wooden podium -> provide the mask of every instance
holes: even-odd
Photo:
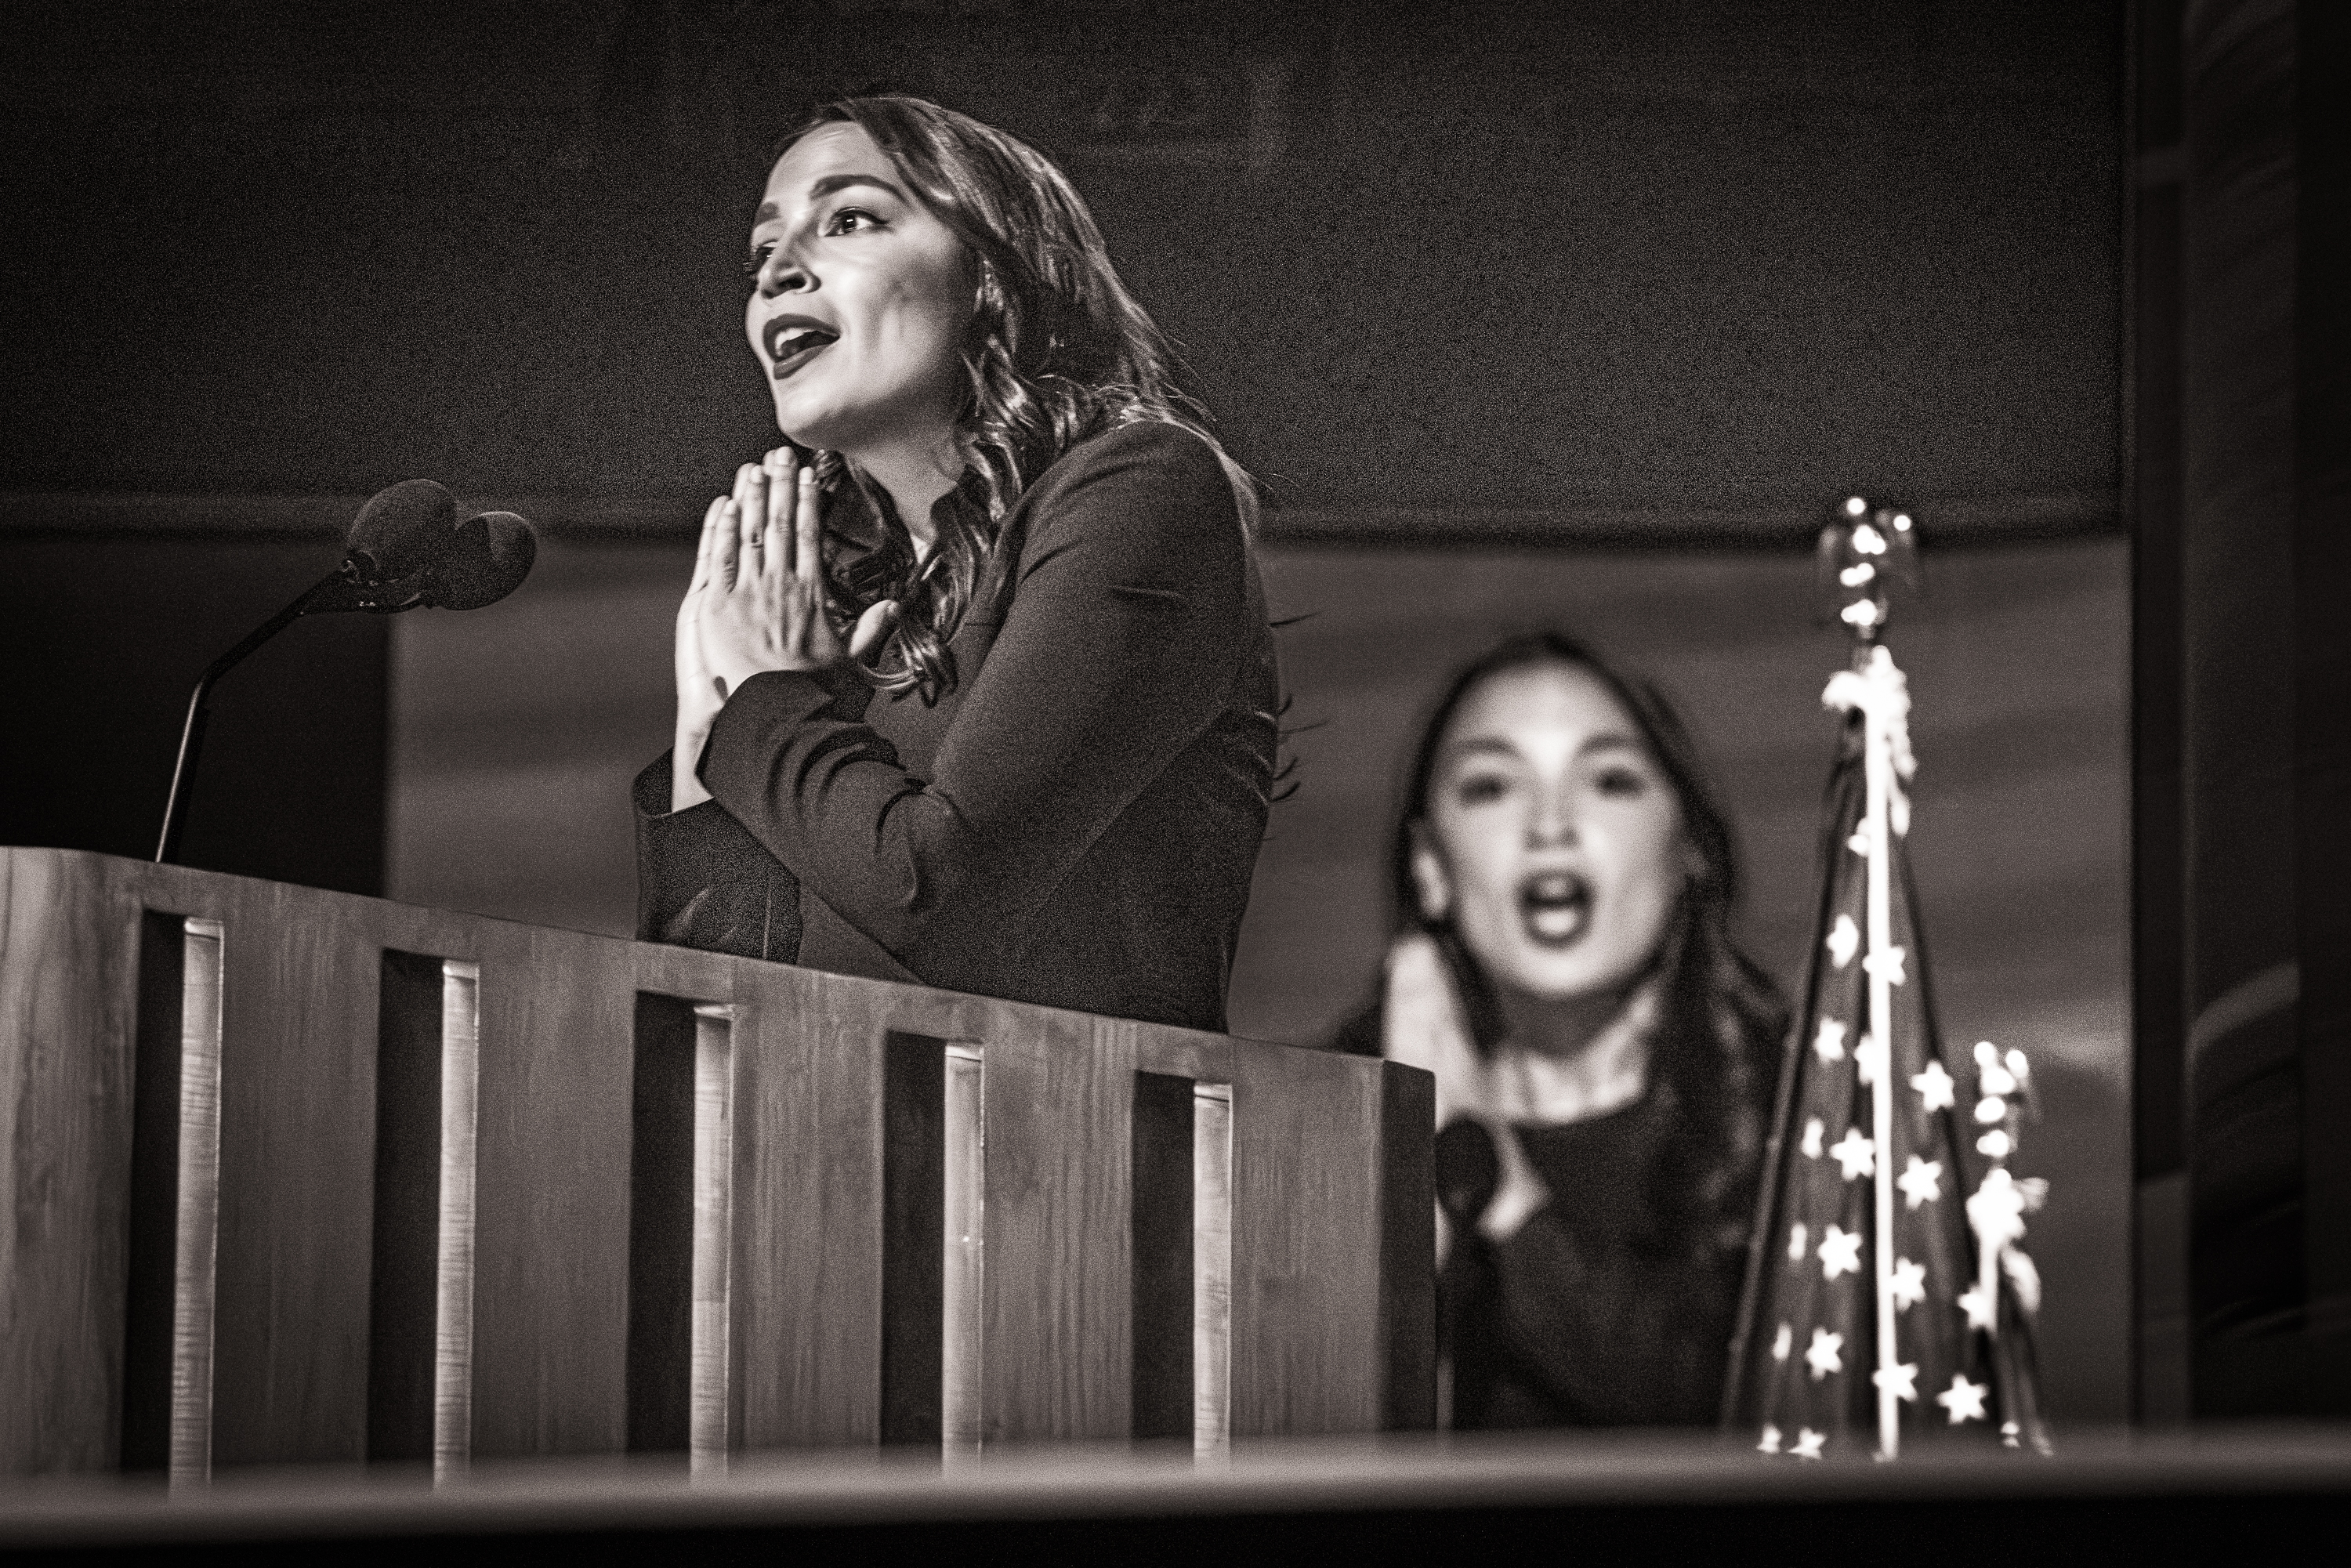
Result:
[[[406,1458],[450,1474],[475,1457],[668,1451],[705,1473],[745,1448],[897,1444],[958,1449],[1040,1439],[1142,1437],[1211,1451],[1234,1437],[1429,1427],[1435,1416],[1430,1079],[1397,1065],[73,852],[0,848],[0,1474],[125,1468],[198,1479],[219,1465]]]

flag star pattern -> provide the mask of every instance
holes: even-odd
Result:
[[[1942,1166],[1939,1161],[1926,1161],[1915,1154],[1908,1156],[1907,1166],[1903,1175],[1896,1179],[1896,1186],[1905,1197],[1908,1207],[1914,1210],[1925,1203],[1936,1201],[1940,1197],[1939,1186]]]
[[[1923,1266],[1908,1259],[1899,1259],[1896,1263],[1890,1287],[1897,1311],[1906,1311],[1926,1298],[1925,1270]]]
[[[1961,1374],[1955,1373],[1950,1387],[1936,1396],[1936,1401],[1949,1411],[1949,1424],[1956,1426],[1967,1421],[1984,1419],[1986,1415],[1985,1397],[1988,1387],[1971,1383]]]
[[[1905,734],[1884,750],[1884,715],[1906,704],[1900,674],[1879,645],[1833,683],[1830,695],[1853,715],[1830,788],[1820,844],[1821,887],[1813,961],[1782,1060],[1781,1092],[1733,1353],[1728,1407],[1746,1432],[1780,1435],[1758,1451],[1774,1458],[1897,1452],[1942,1440],[1998,1447],[2001,1424],[2014,1423],[2021,1450],[2047,1452],[2032,1347],[2039,1279],[2022,1249],[2038,1194],[2005,1169],[2032,1100],[2024,1056],[1989,1042],[1955,1058],[1940,1040],[1930,965],[1898,807],[1913,779]],[[1870,832],[1870,768],[1891,754],[1900,779],[1876,797],[1893,831]]]
[[[1844,1138],[1828,1151],[1841,1164],[1843,1179],[1849,1181],[1874,1174],[1876,1145],[1858,1126],[1848,1129]]]

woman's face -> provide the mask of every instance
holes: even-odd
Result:
[[[1626,985],[1644,970],[1662,943],[1696,857],[1686,842],[1677,795],[1633,721],[1606,686],[1582,665],[1549,663],[1503,670],[1479,682],[1455,708],[1442,735],[1429,782],[1426,816],[1414,832],[1413,869],[1425,915],[1451,917],[1465,944],[1494,983],[1546,1001],[1588,997]]]
[[[973,279],[965,248],[951,230],[912,198],[891,162],[861,125],[836,122],[820,127],[798,140],[774,165],[750,236],[757,284],[746,308],[746,333],[768,379],[780,431],[802,445],[858,455],[893,445],[933,445],[950,433],[964,393],[958,348],[974,308]]]

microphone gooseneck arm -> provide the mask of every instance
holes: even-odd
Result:
[[[177,853],[196,762],[201,750],[211,688],[218,680],[292,622],[316,608],[337,590],[350,591],[358,586],[359,573],[355,563],[347,560],[209,664],[192,691],[154,861],[168,864]]]
[[[343,563],[206,667],[191,695],[154,860],[166,864],[176,857],[202,743],[210,691],[220,678],[296,620],[315,612],[360,612],[389,615],[427,604],[472,610],[500,600],[524,580],[536,557],[535,537],[527,520],[510,513],[490,512],[459,522],[455,500],[442,486],[429,480],[411,480],[381,491],[364,505],[350,528]]]

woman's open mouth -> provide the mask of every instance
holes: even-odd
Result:
[[[1523,926],[1533,942],[1548,946],[1565,946],[1578,940],[1588,927],[1593,893],[1584,879],[1571,872],[1552,872],[1527,877],[1520,886],[1518,903]]]
[[[838,340],[838,333],[811,322],[781,318],[768,324],[762,336],[771,362],[771,377],[780,381],[796,372],[815,356]]]

